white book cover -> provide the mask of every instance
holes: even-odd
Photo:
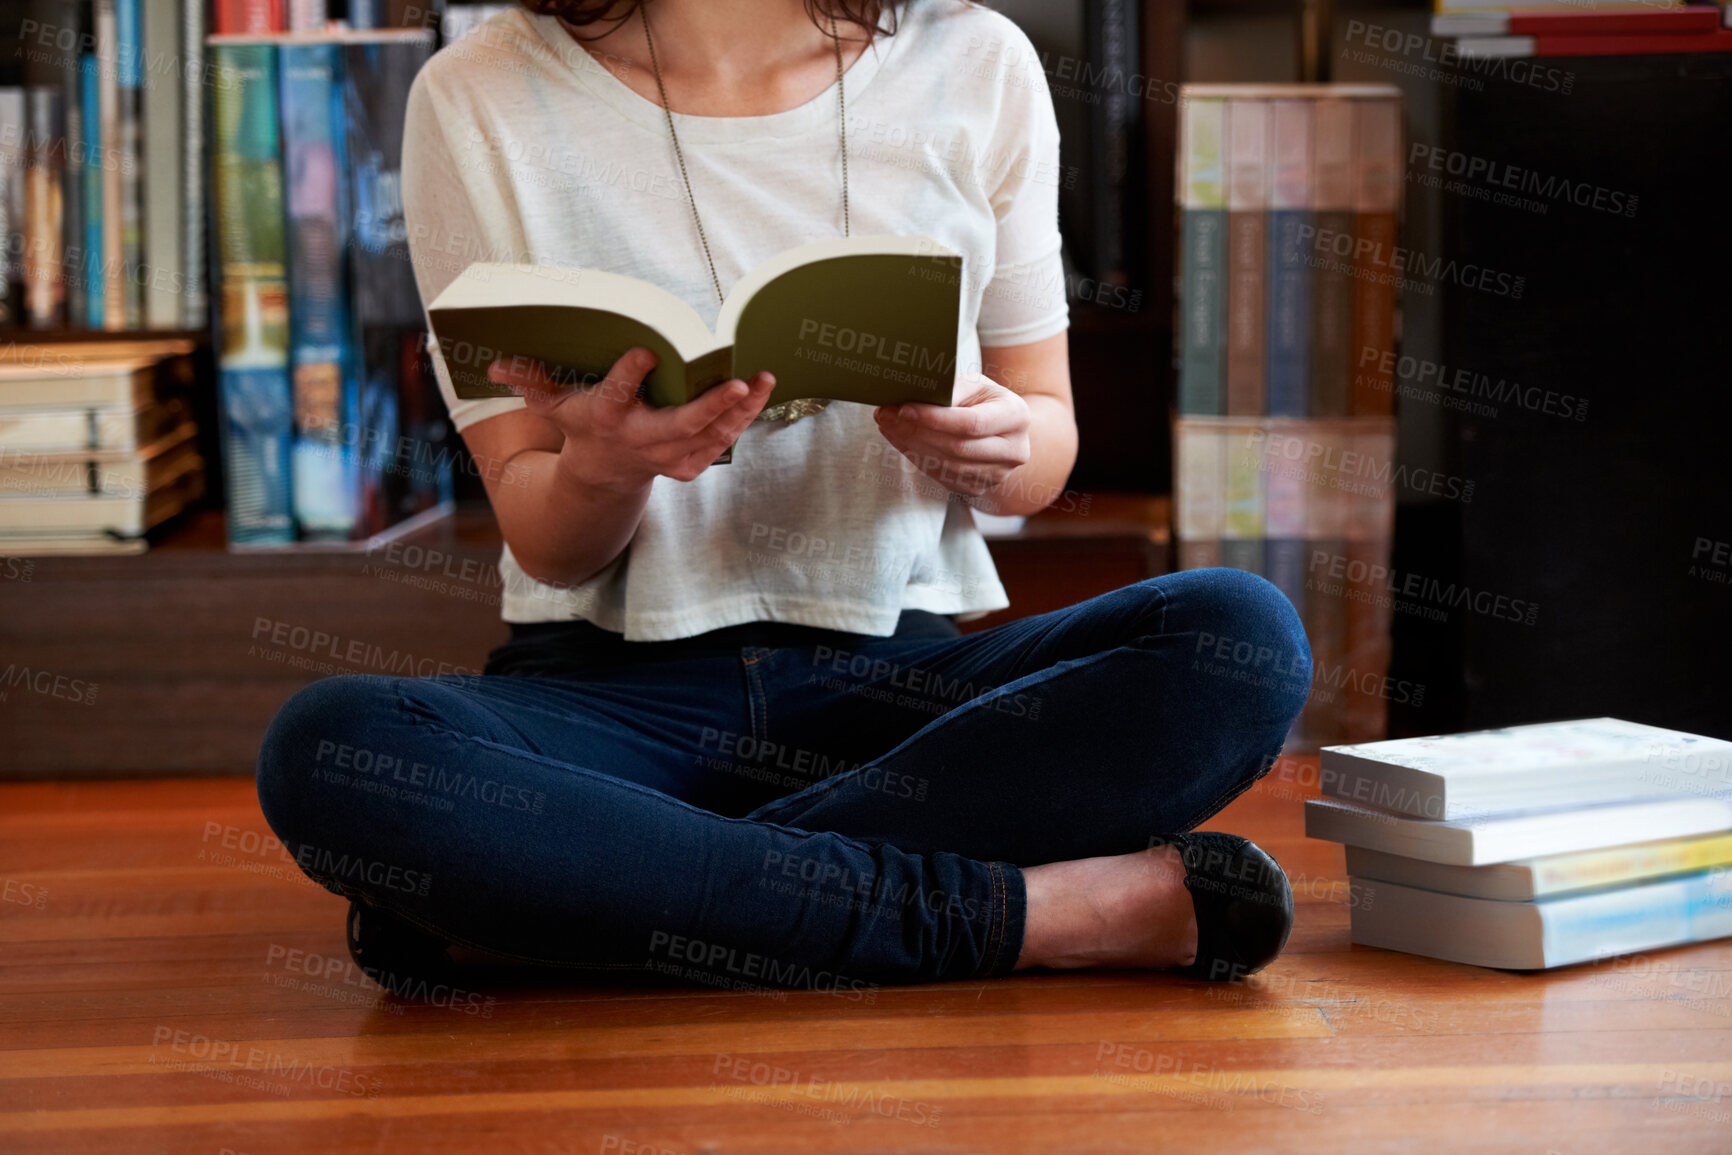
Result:
[[[1322,794],[1418,817],[1444,819],[1476,813],[1682,795],[1695,796],[1732,791],[1732,742],[1610,718],[1592,718],[1355,745],[1325,747],[1320,754]]]
[[[1715,834],[1547,856],[1481,866],[1458,866],[1424,861],[1355,846],[1345,847],[1346,870],[1349,875],[1445,893],[1504,901],[1526,901],[1565,893],[1626,885],[1682,874],[1732,867],[1732,834]]]
[[[1188,541],[1217,539],[1222,536],[1225,507],[1225,434],[1217,420],[1182,418],[1175,423],[1175,474],[1178,480],[1175,517],[1177,538]]]
[[[1374,880],[1351,879],[1357,902],[1350,910],[1352,942],[1474,965],[1504,969],[1544,969],[1680,944],[1732,936],[1732,871],[1716,870],[1662,881],[1531,902],[1509,902],[1444,894]]]
[[[1314,102],[1310,100],[1279,100],[1271,102],[1272,119],[1271,174],[1268,205],[1273,210],[1310,208],[1312,190],[1312,147]]]
[[[1271,102],[1259,99],[1234,99],[1226,103],[1226,137],[1228,158],[1227,187],[1227,206],[1230,211],[1239,212],[1263,211],[1269,207]]]
[[[1182,147],[1179,157],[1178,185],[1182,208],[1203,209],[1221,209],[1226,207],[1226,186],[1223,150],[1225,135],[1225,100],[1189,97],[1183,104]]]
[[[1732,829],[1732,793],[1705,797],[1675,797],[1563,809],[1517,811],[1444,820],[1419,819],[1329,798],[1308,799],[1305,804],[1305,831],[1307,836],[1421,860],[1463,866],[1479,866],[1671,838],[1723,833]]]

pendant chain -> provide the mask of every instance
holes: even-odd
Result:
[[[647,18],[646,5],[639,5],[639,12],[664,114],[700,240],[719,302],[725,299],[698,209],[674,123]],[[837,77],[839,134],[842,175],[842,205],[844,217],[844,236],[851,236],[846,134],[846,117],[843,62],[840,39],[832,16],[830,23],[830,34],[835,50]]]

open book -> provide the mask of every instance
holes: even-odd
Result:
[[[767,405],[811,397],[886,406],[910,402],[950,405],[959,339],[962,258],[922,236],[864,236],[820,241],[784,251],[745,274],[726,295],[712,333],[695,310],[674,294],[638,278],[588,269],[493,263],[472,263],[429,306],[430,321],[459,399],[515,395],[487,378],[494,359],[526,354],[550,364],[558,380],[575,385],[595,383],[632,346],[648,347],[658,358],[640,393],[653,405],[679,405],[723,381],[768,370],[778,381]]]

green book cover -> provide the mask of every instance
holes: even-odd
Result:
[[[279,149],[276,48],[268,44],[219,44],[210,49],[216,80],[212,95],[216,233],[222,289],[220,358],[223,365],[281,365],[287,363],[289,347],[284,199]]]
[[[635,345],[651,349],[658,361],[644,382],[642,396],[656,406],[681,405],[721,381],[768,371],[777,379],[768,405],[809,397],[887,406],[915,401],[948,406],[956,373],[961,303],[962,258],[925,237],[882,236],[829,239],[785,251],[743,276],[728,293],[712,331],[689,305],[664,289],[636,278],[591,269],[484,263],[472,264],[429,305],[429,320],[459,399],[515,395],[488,379],[488,367],[495,360],[525,355],[548,363],[558,380],[578,387],[600,381],[622,354]]]

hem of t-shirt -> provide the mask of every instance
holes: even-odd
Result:
[[[978,342],[984,347],[1000,347],[1034,343],[1051,337],[1069,329],[1068,303],[1062,314],[1006,329],[977,329]]]
[[[524,623],[581,618],[609,631],[622,634],[627,641],[660,641],[675,640],[749,622],[772,621],[881,637],[893,634],[901,612],[909,609],[944,614],[986,613],[1009,607],[1008,597],[996,579],[991,588],[980,591],[985,600],[974,599],[964,602],[942,591],[910,587],[900,605],[888,606],[871,603],[840,601],[833,597],[809,598],[755,594],[717,600],[677,611],[616,615],[549,614],[523,615],[517,598],[508,594],[503,600],[502,617],[508,623]],[[549,607],[544,601],[538,608],[545,612]]]

